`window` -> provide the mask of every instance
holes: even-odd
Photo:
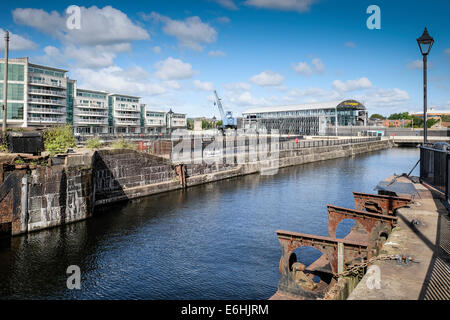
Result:
[[[24,81],[24,65],[16,64],[12,64],[8,63],[8,80],[15,81]],[[0,79],[3,80],[4,78],[4,67],[5,67],[4,63],[0,65]]]
[[[25,85],[21,84],[8,83],[8,99],[11,100],[17,100],[21,101],[24,100],[24,86]],[[0,100],[3,100],[3,83],[0,83]]]

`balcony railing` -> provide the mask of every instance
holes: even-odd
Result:
[[[105,104],[99,105],[95,103],[91,104],[92,103],[87,103],[75,102],[75,105],[73,106],[80,108],[87,108],[98,109],[102,109],[106,110],[107,108],[107,106]]]
[[[31,88],[29,91],[30,94],[34,94],[51,95],[63,97],[66,97],[66,92],[64,91],[49,90],[43,89],[37,89]]]
[[[136,121],[120,119],[116,119],[115,122],[118,125],[134,125],[138,126],[140,125],[140,121]]]
[[[55,87],[62,88],[66,88],[66,84],[64,83],[55,83],[50,81],[42,80],[38,80],[30,78],[29,81],[30,84],[35,85],[42,85]]]
[[[126,114],[116,113],[115,111],[114,115],[115,117],[120,118],[127,118],[136,119],[140,119],[140,114]]]
[[[33,107],[27,110],[29,111],[27,112],[32,113],[40,113],[57,114],[64,114],[66,113],[66,109],[64,108],[57,109],[47,108],[35,108]]]
[[[65,117],[58,118],[42,117],[28,117],[28,122],[47,123],[54,123],[63,124],[66,122]]]
[[[108,120],[92,119],[82,119],[76,118],[74,119],[74,123],[75,127],[77,124],[93,124],[108,125]]]
[[[108,115],[108,113],[106,112],[99,112],[91,111],[75,110],[74,114],[77,115],[82,116],[80,115],[91,116],[107,117]]]
[[[139,108],[125,107],[115,106],[114,109],[118,111],[130,111],[137,112],[141,113],[140,112]]]
[[[29,101],[29,103],[34,104],[44,104],[55,105],[66,106],[66,100],[60,100],[44,99],[30,98]]]

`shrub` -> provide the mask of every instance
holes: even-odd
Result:
[[[44,145],[46,151],[50,152],[50,155],[53,156],[56,154],[66,152],[68,148],[72,148],[76,146],[74,136],[70,125],[65,125],[61,126],[58,126],[46,129],[43,133]]]
[[[135,149],[135,146],[134,146],[130,143],[126,141],[122,138],[113,142],[111,146],[114,149]]]
[[[86,147],[90,149],[97,149],[101,148],[103,144],[97,136],[96,138],[92,138],[88,139],[86,143]]]

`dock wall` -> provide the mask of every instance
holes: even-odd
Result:
[[[262,172],[267,169],[275,169],[313,162],[339,158],[385,149],[391,146],[389,140],[380,140],[353,144],[284,150],[280,151],[278,159],[248,162],[237,164],[213,163],[191,164],[173,163],[168,159],[132,150],[101,150],[84,154],[67,154],[61,163],[44,166],[27,164],[15,165],[11,159],[2,163],[0,194],[0,234],[16,235],[86,219],[93,215],[95,206],[104,205],[216,181],[244,175]]]

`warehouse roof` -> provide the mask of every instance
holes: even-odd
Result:
[[[356,103],[361,106],[362,104],[355,100],[339,100],[337,101],[320,102],[316,102],[301,104],[292,105],[276,106],[270,107],[254,108],[246,110],[243,114],[266,113],[273,112],[296,111],[300,110],[319,109],[333,109],[342,104],[347,103]]]

